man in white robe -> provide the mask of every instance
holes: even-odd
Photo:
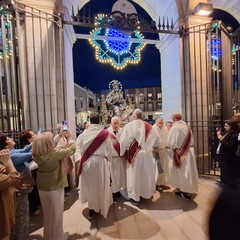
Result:
[[[133,145],[133,142],[136,142],[139,149],[133,157],[131,163],[127,162],[127,192],[131,202],[134,205],[138,205],[141,197],[148,199],[152,197],[152,196],[155,191],[155,161],[153,157],[153,148],[159,146],[159,137],[156,130],[151,125],[147,123],[142,120],[142,112],[140,109],[136,109],[133,113],[134,120],[125,125],[122,133],[120,139],[121,152],[120,155],[124,155],[126,151],[129,147]]]
[[[179,191],[174,193],[176,196],[187,200],[191,200],[191,193],[198,192],[198,173],[196,163],[195,153],[193,145],[193,139],[192,132],[184,121],[182,121],[182,116],[179,112],[173,115],[173,127],[170,129],[168,137],[168,145],[171,150],[172,148],[172,153],[175,153],[180,161],[176,163],[174,160],[171,160],[171,185],[174,187],[179,189]]]
[[[100,212],[106,218],[110,206],[113,202],[112,197],[112,193],[110,183],[110,178],[109,161],[111,161],[112,153],[112,145],[111,141],[109,137],[109,132],[105,129],[108,135],[99,147],[93,146],[93,142],[96,138],[104,129],[103,125],[100,125],[100,119],[98,113],[90,113],[90,121],[91,125],[77,138],[76,143],[76,148],[75,159],[81,162],[85,153],[89,146],[93,149],[90,157],[85,161],[81,171],[78,173],[80,174],[79,181],[79,198],[82,203],[88,202],[89,212],[88,218],[92,219],[95,214]]]
[[[110,136],[112,143],[113,149],[113,153],[112,160],[110,163],[110,170],[112,182],[111,185],[112,187],[113,199],[116,200],[116,198],[121,196],[120,194],[120,190],[126,188],[126,162],[123,157],[120,156],[120,144],[119,142],[122,131],[122,128],[120,128],[120,118],[116,116],[113,116],[111,120],[111,124],[107,131],[109,131],[111,135]]]
[[[161,190],[164,190],[166,186],[164,186],[170,184],[170,180],[169,157],[169,152],[168,154],[169,149],[167,149],[167,140],[169,131],[167,127],[165,126],[162,118],[158,118],[153,126],[157,131],[160,137],[159,154],[160,164],[161,169],[162,167],[162,172],[158,171],[160,170],[158,166],[157,169],[157,179],[156,184],[158,187],[159,185]],[[155,158],[157,166],[159,164],[158,162],[159,160]]]

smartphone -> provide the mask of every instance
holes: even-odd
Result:
[[[67,121],[65,120],[63,120],[62,123],[62,130],[64,131],[68,131]]]

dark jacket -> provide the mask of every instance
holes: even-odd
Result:
[[[221,161],[227,161],[233,163],[239,159],[236,153],[238,146],[238,134],[233,132],[229,132],[223,139],[221,142],[220,154],[221,156]]]
[[[236,154],[236,153],[238,146],[238,134],[233,132],[229,132],[223,139],[221,142],[220,155],[220,160],[221,178],[221,182],[231,188],[236,189],[238,188],[238,183],[240,168],[240,159]]]

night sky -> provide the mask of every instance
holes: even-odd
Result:
[[[108,89],[108,83],[114,79],[118,80],[122,83],[123,89],[141,87],[159,86],[161,81],[160,78],[160,55],[158,49],[153,45],[148,44],[142,51],[141,60],[139,64],[130,64],[123,70],[117,70],[108,64],[99,63],[95,58],[95,50],[87,40],[78,39],[73,48],[74,76],[74,82],[95,92],[101,90]],[[92,15],[99,13],[110,13],[113,5],[117,0],[92,0],[87,4],[85,6],[85,12],[88,13],[89,7]],[[138,13],[139,14],[149,21],[151,21],[151,19],[147,13],[137,5],[132,2]],[[158,39],[158,34],[149,34],[143,33],[145,39]],[[89,33],[91,29],[75,28],[75,32],[80,33]],[[83,10],[79,12],[82,13]]]
[[[122,83],[123,89],[130,88],[145,87],[158,86],[161,84],[160,61],[160,55],[158,49],[153,45],[146,45],[142,52],[141,62],[136,65],[129,65],[123,70],[117,70],[108,64],[99,63],[95,58],[95,50],[87,40],[82,40],[78,39],[75,43],[73,49],[74,77],[74,81],[81,86],[89,89],[95,92],[108,89],[108,83],[114,79],[118,80]],[[110,13],[113,5],[117,0],[92,0],[87,4],[85,6],[85,11],[87,14],[90,8],[91,15],[99,13]],[[220,10],[214,10],[212,16],[214,20],[222,20],[227,25],[233,26],[234,30],[239,27],[239,23],[227,13]],[[139,14],[150,22],[151,20],[150,16],[141,8],[133,2],[130,1],[134,6]],[[75,33],[88,33],[92,30],[89,28],[79,28],[75,27]],[[145,39],[158,39],[158,34],[151,34],[143,33]],[[80,14],[83,15],[83,10],[80,10]]]

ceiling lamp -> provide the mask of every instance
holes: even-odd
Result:
[[[193,10],[194,15],[205,16],[209,16],[213,11],[213,5],[210,3],[199,2],[194,8],[194,12]]]

